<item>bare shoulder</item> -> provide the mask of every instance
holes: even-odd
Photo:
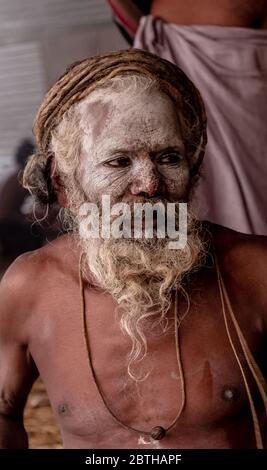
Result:
[[[66,269],[67,265],[71,265],[71,259],[75,256],[77,249],[76,249],[72,238],[68,235],[64,235],[53,241],[41,248],[30,252],[25,253],[18,257],[8,268],[1,281],[1,289],[10,289],[14,292],[23,290],[27,287],[32,289],[35,283],[39,282],[41,277],[49,271],[52,274],[56,267],[61,267],[65,264]]]
[[[235,289],[242,298],[242,302],[246,302],[250,306],[250,310],[259,315],[267,328],[267,237],[263,236],[249,235],[240,233],[218,226],[212,226],[212,232],[216,253],[218,258],[220,267],[227,282],[230,289]]]
[[[252,274],[256,275],[267,274],[267,237],[265,236],[243,234],[221,226],[213,225],[211,229],[216,249],[224,265],[228,264],[228,270],[231,269],[235,270],[237,269],[241,269],[245,271],[249,270]]]
[[[22,331],[28,316],[34,311],[41,290],[46,289],[48,292],[48,285],[54,281],[57,277],[58,272],[66,273],[72,269],[73,264],[73,260],[77,255],[75,245],[71,236],[65,235],[37,250],[26,253],[20,256],[13,262],[4,275],[0,283],[0,318],[2,331],[5,324],[8,328],[11,324]]]

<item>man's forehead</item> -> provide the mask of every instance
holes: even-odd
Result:
[[[106,129],[111,122],[113,126],[120,122],[120,125],[127,124],[128,120],[135,127],[142,127],[153,128],[153,123],[154,117],[158,118],[167,114],[171,120],[171,114],[175,120],[179,120],[178,116],[179,112],[175,108],[169,97],[157,89],[141,92],[133,87],[133,89],[115,91],[111,89],[96,90],[80,103],[79,108],[83,130],[87,133],[92,131],[93,142],[99,137],[104,129]]]
[[[82,126],[84,134],[84,150],[94,146],[94,159],[101,159],[120,153],[125,153],[134,155],[143,151],[151,153],[175,146],[179,147],[182,151],[183,145],[178,116],[171,101],[168,96],[157,90],[147,93],[140,93],[135,89],[132,95],[129,99],[129,89],[118,93],[108,89],[103,91],[99,90],[93,93],[81,103],[80,109],[82,120]]]
[[[97,107],[98,109],[108,104],[112,105],[114,93],[110,90],[105,88],[101,89],[102,88],[98,89],[97,89],[92,92],[79,103],[78,107],[81,115],[85,114],[89,112],[94,109],[95,110],[91,112],[97,112]]]
[[[82,126],[87,133],[89,127],[93,144],[98,140],[106,126],[112,114],[114,106],[111,100],[106,100],[99,98],[95,98],[93,101],[87,102],[83,108],[81,108]]]

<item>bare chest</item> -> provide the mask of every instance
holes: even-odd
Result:
[[[66,443],[76,447],[154,447],[162,444],[152,442],[147,433],[155,426],[168,427],[178,418],[163,443],[166,447],[178,447],[205,446],[202,439],[214,439],[214,446],[228,438],[227,423],[243,423],[245,418],[249,424],[249,408],[241,373],[228,340],[218,301],[212,300],[193,306],[182,324],[179,331],[182,374],[178,367],[177,354],[173,331],[160,335],[151,335],[148,342],[148,355],[139,365],[141,373],[149,372],[148,378],[136,384],[127,374],[127,357],[132,344],[121,331],[114,313],[115,306],[108,296],[91,294],[87,298],[88,335],[91,353],[91,365],[88,359],[79,299],[76,290],[70,290],[65,295],[64,302],[59,301],[59,296],[54,296],[48,309],[41,304],[35,321],[33,338],[30,345],[32,354],[47,388],[52,405]],[[249,341],[252,349],[257,351],[257,338],[250,334]]]

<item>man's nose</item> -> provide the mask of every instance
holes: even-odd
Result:
[[[148,162],[139,163],[135,169],[133,175],[132,183],[130,188],[132,195],[140,195],[140,193],[144,194],[149,197],[153,197],[157,193],[159,186],[159,176],[156,170],[154,164],[150,161],[146,161]]]

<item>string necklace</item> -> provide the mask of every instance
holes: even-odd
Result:
[[[234,327],[246,361],[256,383],[264,405],[266,416],[267,414],[267,388],[265,380],[250,350],[246,340],[241,330],[235,317],[231,303],[220,269],[216,253],[213,246],[216,271],[221,302],[223,317],[228,338],[231,347],[238,365],[241,373],[248,398],[253,422],[255,440],[257,449],[264,449],[263,440],[260,427],[255,405],[244,368],[239,357],[230,331],[230,327],[226,313],[226,306]]]
[[[155,426],[150,430],[141,430],[131,426],[119,419],[110,407],[103,393],[95,372],[93,365],[88,332],[86,313],[86,307],[84,289],[82,274],[82,257],[81,255],[79,265],[79,280],[81,299],[81,304],[83,323],[83,334],[86,347],[89,366],[97,389],[104,405],[117,424],[131,431],[148,436],[155,440],[160,440],[164,438],[167,432],[169,432],[176,424],[185,406],[185,383],[180,350],[179,333],[178,316],[177,312],[178,308],[178,293],[175,289],[174,315],[175,333],[175,343],[177,363],[181,385],[181,404],[174,419],[172,421],[169,426],[165,428],[160,425]]]

